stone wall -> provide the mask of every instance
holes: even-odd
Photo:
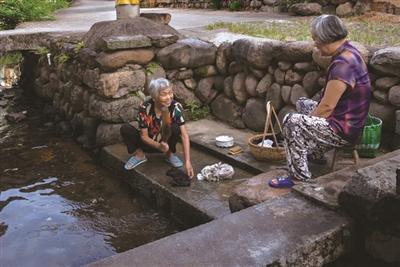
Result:
[[[173,82],[176,99],[184,104],[193,103],[210,106],[213,114],[219,119],[239,128],[249,128],[256,131],[263,131],[266,114],[265,105],[267,100],[271,100],[281,120],[286,113],[295,111],[296,100],[302,96],[317,99],[325,83],[324,70],[330,59],[321,57],[314,49],[312,42],[283,42],[272,40],[241,39],[231,43],[224,43],[217,47],[210,43],[195,39],[179,39],[164,34],[161,38],[150,39],[144,36],[137,36],[121,38],[103,38],[103,47],[96,49],[84,48],[77,52],[77,44],[54,41],[51,45],[51,66],[44,55],[39,61],[34,85],[36,94],[48,101],[47,109],[59,114],[58,121],[70,124],[79,142],[88,147],[99,147],[120,141],[119,128],[122,123],[130,122],[135,123],[138,105],[145,97],[149,80],[158,77],[166,77]],[[383,128],[398,148],[400,137],[400,47],[387,48],[371,52],[360,44],[356,44],[369,64],[370,74],[373,84],[373,95],[370,112],[383,119]]]
[[[143,7],[159,7],[182,8],[195,8],[202,9],[213,8],[211,9],[220,8],[227,9],[235,3],[240,3],[240,9],[245,10],[258,10],[266,12],[280,11],[283,12],[289,12],[296,15],[305,16],[323,14],[336,14],[339,16],[343,17],[362,14],[368,11],[375,11],[393,14],[400,15],[400,7],[388,2],[381,1],[381,2],[366,0],[314,0],[310,1],[286,0],[147,0],[142,2]]]

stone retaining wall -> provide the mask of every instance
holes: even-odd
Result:
[[[83,48],[78,53],[77,44],[54,41],[50,44],[52,54],[50,67],[46,57],[42,56],[38,63],[34,86],[36,94],[47,100],[47,112],[53,114],[58,113],[57,120],[64,124],[68,122],[81,143],[88,147],[99,147],[120,141],[119,128],[122,123],[130,122],[135,123],[138,105],[145,97],[149,81],[154,78],[165,77],[174,82],[175,98],[186,106],[190,103],[210,106],[213,114],[218,118],[238,128],[249,128],[256,131],[263,131],[266,114],[265,101],[271,100],[280,118],[289,112],[295,111],[295,101],[302,96],[317,99],[325,83],[324,70],[329,59],[319,56],[311,42],[283,42],[272,40],[241,39],[231,43],[224,43],[217,47],[210,43],[195,39],[185,39],[177,40],[166,34],[162,37],[153,39],[143,36],[135,36],[127,39],[121,38],[104,38],[103,46],[97,49]],[[389,47],[374,52],[356,43],[368,63],[373,86],[373,95],[370,112],[383,119],[383,130],[391,136],[395,147],[399,147],[400,133],[400,47]]]
[[[218,8],[229,9],[229,8],[239,4],[240,10],[257,10],[267,12],[279,11],[282,12],[289,12],[296,15],[305,16],[323,14],[336,14],[339,16],[343,17],[362,14],[368,11],[375,11],[393,14],[400,15],[400,6],[397,6],[388,2],[379,2],[368,0],[314,0],[310,1],[290,0],[147,0],[142,2],[143,7],[159,7],[182,8],[192,8],[205,9],[209,8],[213,9]]]

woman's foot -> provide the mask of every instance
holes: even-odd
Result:
[[[131,157],[130,157],[126,163],[125,163],[124,167],[126,170],[130,170],[133,169],[139,165],[147,161],[147,159],[144,155],[141,157],[140,157],[136,155]]]
[[[290,188],[294,186],[296,184],[293,182],[294,178],[292,175],[285,175],[283,176],[278,176],[277,178],[271,179],[268,183],[270,187],[277,188]]]
[[[172,167],[179,168],[183,166],[183,163],[181,159],[176,155],[172,153],[169,153],[167,154],[165,159],[167,163],[169,163]]]

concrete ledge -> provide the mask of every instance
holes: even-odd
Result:
[[[253,266],[320,266],[334,260],[341,255],[350,251],[352,247],[351,230],[351,222],[338,214],[313,205],[300,197],[292,194],[274,199],[267,203],[263,203],[211,222],[159,240],[88,265],[92,267],[113,266]]]

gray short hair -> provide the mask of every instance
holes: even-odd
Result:
[[[311,32],[316,40],[317,41],[324,44],[331,43],[342,39],[348,36],[348,32],[347,28],[344,23],[341,19],[334,15],[321,15],[313,20],[311,24]]]
[[[171,84],[167,79],[163,78],[159,78],[151,81],[149,85],[149,90],[148,90],[150,95],[153,99],[158,97],[158,96],[160,93],[160,91],[164,90],[170,87],[171,85]]]

